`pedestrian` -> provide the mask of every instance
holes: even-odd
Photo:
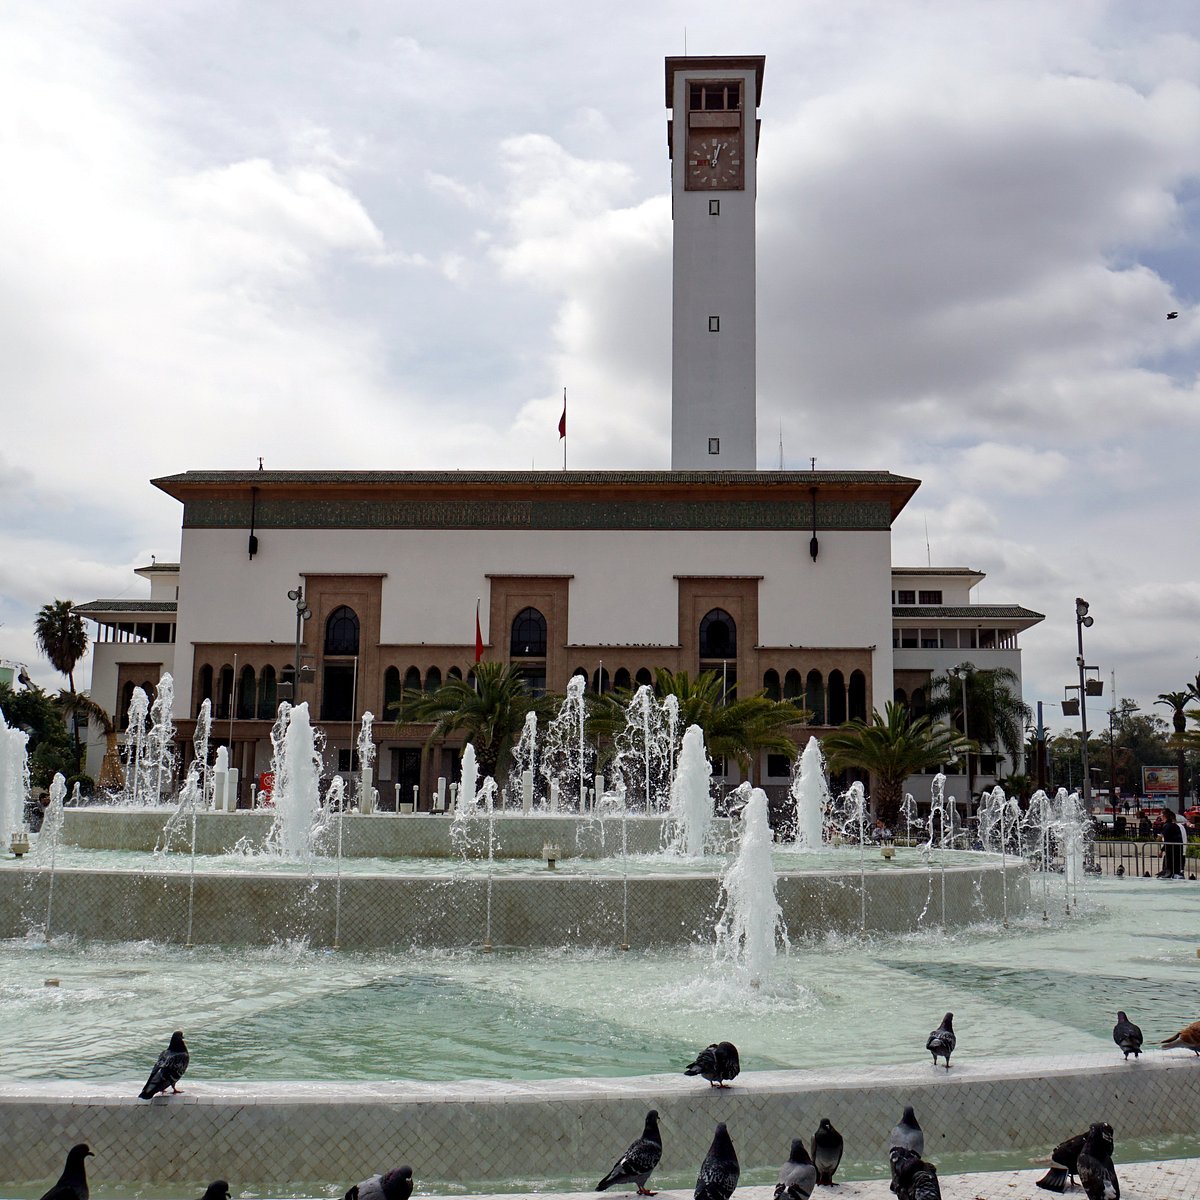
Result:
[[[1161,878],[1183,879],[1183,856],[1184,835],[1183,830],[1177,821],[1175,813],[1168,808],[1164,813],[1161,836],[1163,845]]]
[[[1144,812],[1138,823],[1137,835],[1140,839],[1149,840],[1153,835],[1153,829],[1149,818]]]

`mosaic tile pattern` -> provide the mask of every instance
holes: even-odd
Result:
[[[365,1165],[410,1161],[420,1179],[438,1181],[564,1178],[602,1174],[640,1129],[647,1108],[659,1109],[664,1137],[663,1172],[689,1172],[702,1160],[717,1120],[727,1121],[744,1168],[779,1165],[793,1136],[809,1136],[822,1116],[830,1117],[858,1158],[884,1157],[887,1137],[904,1104],[912,1103],[925,1130],[930,1160],[951,1152],[1047,1152],[1055,1142],[1101,1118],[1112,1122],[1118,1139],[1192,1133],[1200,1106],[1200,1065],[1190,1056],[1154,1051],[1129,1064],[1104,1056],[957,1064],[949,1073],[925,1065],[836,1072],[792,1071],[745,1073],[725,1092],[679,1075],[618,1079],[436,1084],[185,1084],[185,1094],[136,1101],[141,1078],[118,1088],[54,1082],[26,1082],[0,1085],[0,1183],[23,1185],[57,1176],[63,1147],[86,1139],[107,1179],[155,1184],[224,1177],[280,1190],[297,1181],[360,1179]]]

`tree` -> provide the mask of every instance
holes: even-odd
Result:
[[[71,716],[82,716],[99,727],[105,736],[106,747],[97,782],[100,787],[112,791],[120,790],[124,784],[124,774],[121,766],[116,724],[106,710],[85,692],[75,694],[62,689],[55,701],[63,712]]]
[[[88,649],[88,639],[83,620],[74,610],[73,601],[57,599],[42,606],[35,619],[34,631],[36,643],[42,653],[56,670],[67,676],[70,694],[75,695],[73,671]],[[73,722],[72,730],[75,753],[75,771],[79,771],[81,755],[78,731]]]
[[[1178,812],[1183,813],[1185,806],[1185,784],[1187,743],[1186,738],[1186,708],[1192,697],[1190,685],[1188,691],[1177,691],[1159,694],[1154,703],[1163,705],[1171,708],[1174,733],[1167,746],[1176,752],[1178,794]],[[1200,685],[1200,674],[1195,682]]]
[[[973,744],[956,730],[928,716],[912,717],[904,704],[888,703],[882,716],[874,709],[870,723],[857,719],[842,725],[823,738],[822,747],[832,772],[854,767],[868,772],[873,782],[871,794],[877,816],[893,828],[899,820],[903,783],[908,776],[949,762],[967,753]]]
[[[495,779],[501,764],[519,737],[528,713],[548,714],[558,707],[554,697],[534,697],[518,667],[498,662],[481,662],[475,665],[473,681],[450,677],[433,693],[407,688],[398,705],[397,724],[428,723],[434,725],[426,744],[462,732],[474,747],[481,778],[487,775]]]
[[[34,789],[47,787],[56,773],[69,777],[76,772],[76,761],[61,709],[54,698],[35,685],[16,690],[0,682],[0,708],[9,727],[22,729],[28,736],[26,749],[29,756],[30,780]]]
[[[1033,711],[1019,696],[1020,678],[1014,671],[1005,667],[979,669],[965,662],[966,700],[966,732],[975,745],[988,747],[993,754],[1002,750],[1019,770],[1024,742],[1024,733]],[[930,681],[928,716],[949,720],[959,730],[963,729],[963,679],[947,674],[933,676]],[[967,760],[968,790],[974,794],[975,765],[968,751]]]
[[[737,693],[736,683],[727,689],[719,671],[704,671],[693,679],[688,672],[657,668],[654,689],[659,702],[673,695],[679,704],[679,735],[693,724],[702,730],[710,756],[728,758],[738,762],[742,777],[753,778],[763,752],[782,754],[791,762],[799,752],[791,731],[805,723],[812,715],[791,701],[773,701],[762,691],[745,698],[729,699],[728,692]],[[614,736],[625,724],[625,708],[632,694],[622,691],[597,699],[593,709],[592,729],[603,735]]]

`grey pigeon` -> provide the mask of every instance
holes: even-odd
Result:
[[[160,1092],[165,1093],[168,1087],[174,1092],[178,1092],[177,1084],[187,1070],[190,1056],[180,1031],[175,1031],[171,1036],[169,1047],[160,1054],[143,1089],[139,1094],[139,1098],[148,1100]]]
[[[828,1118],[822,1118],[812,1140],[811,1155],[817,1174],[817,1185],[832,1185],[834,1175],[843,1155],[844,1145],[843,1137],[832,1125]]]
[[[56,1184],[42,1196],[40,1200],[88,1200],[89,1193],[84,1160],[89,1156],[94,1156],[87,1144],[80,1143],[69,1149],[63,1171]]]
[[[1073,1136],[1056,1146],[1052,1152],[1050,1168],[1044,1177],[1036,1181],[1037,1187],[1059,1193],[1063,1193],[1076,1174],[1079,1155],[1088,1136],[1085,1132]]]
[[[1141,1029],[1129,1020],[1125,1012],[1122,1010],[1117,1012],[1117,1020],[1113,1030],[1113,1040],[1122,1051],[1126,1061],[1131,1053],[1136,1057],[1140,1055],[1143,1042],[1143,1035]]]
[[[413,1172],[410,1166],[402,1165],[382,1175],[376,1174],[352,1186],[345,1194],[344,1200],[409,1200],[413,1190]]]
[[[736,1188],[740,1175],[740,1168],[736,1153],[724,1123],[718,1123],[712,1142],[700,1169],[694,1192],[694,1200],[729,1200]]]
[[[939,1056],[944,1057],[946,1069],[949,1070],[950,1056],[956,1046],[956,1036],[953,1029],[953,1013],[948,1011],[937,1029],[931,1032],[927,1040],[926,1048],[931,1053],[935,1068]]]
[[[1093,1123],[1090,1127],[1078,1159],[1077,1170],[1081,1184],[1089,1200],[1119,1200],[1120,1191],[1112,1158],[1114,1144],[1112,1126],[1106,1123]]]
[[[684,1073],[689,1076],[700,1075],[710,1082],[710,1086],[725,1088],[728,1080],[735,1079],[740,1072],[740,1060],[736,1045],[727,1041],[711,1044],[697,1054],[695,1061],[686,1067]]]
[[[788,1161],[782,1166],[774,1191],[774,1200],[809,1200],[816,1184],[817,1172],[801,1138],[794,1138],[792,1142]]]
[[[923,1154],[925,1141],[923,1131],[917,1120],[912,1105],[905,1107],[901,1118],[891,1132],[889,1139],[889,1148],[900,1147],[913,1151],[919,1159]]]
[[[650,1110],[646,1116],[643,1132],[639,1138],[633,1142],[609,1172],[596,1186],[596,1191],[604,1191],[611,1187],[632,1183],[636,1184],[638,1194],[651,1196],[657,1193],[646,1189],[648,1178],[658,1165],[662,1155],[662,1143],[658,1123],[658,1110]]]
[[[892,1177],[891,1188],[901,1200],[942,1200],[936,1167],[925,1161],[920,1155],[905,1147],[893,1146],[889,1153]]]
[[[230,1200],[230,1191],[228,1182],[224,1180],[218,1180],[213,1182],[207,1187],[206,1191],[200,1200]]]

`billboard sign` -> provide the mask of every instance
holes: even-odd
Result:
[[[1179,775],[1178,768],[1174,766],[1144,766],[1142,770],[1143,784],[1143,792],[1147,797],[1154,798],[1173,797],[1179,794]]]

